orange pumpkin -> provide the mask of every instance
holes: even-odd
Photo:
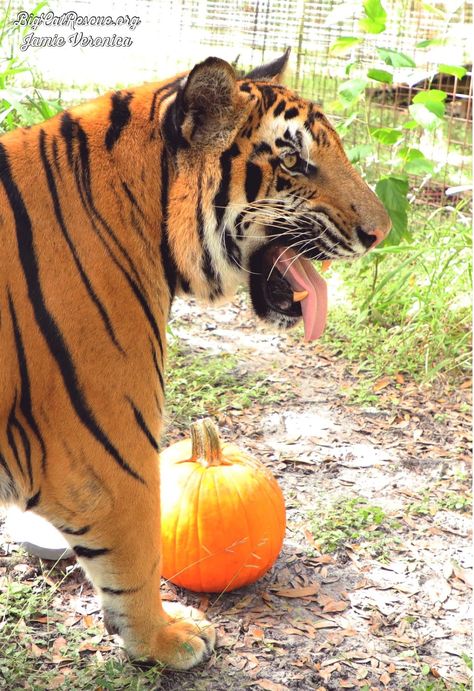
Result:
[[[285,509],[283,496],[277,481],[264,465],[232,444],[225,443],[221,445],[216,426],[209,418],[191,425],[191,438],[176,443],[161,452],[162,575],[174,584],[196,591],[215,592],[229,591],[256,581],[273,565],[280,551],[285,531]]]

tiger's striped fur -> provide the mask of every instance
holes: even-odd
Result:
[[[163,371],[166,354],[165,328],[174,294],[189,294],[211,301],[229,297],[251,272],[258,275],[261,250],[277,236],[284,244],[305,243],[303,251],[313,258],[357,257],[368,250],[376,228],[388,233],[389,220],[381,204],[348,163],[337,135],[318,108],[275,82],[287,56],[237,82],[230,65],[213,57],[170,81],[115,92],[71,109],[36,127],[19,129],[0,139],[0,355],[0,498],[41,514],[64,534],[99,594],[109,628],[121,634],[131,655],[158,659],[171,668],[186,669],[206,658],[214,644],[214,628],[194,612],[182,612],[178,606],[163,606],[159,597],[160,554],[158,448],[164,401]],[[253,299],[258,315],[286,327],[297,320]],[[281,162],[290,151],[296,152],[305,170],[287,170]]]

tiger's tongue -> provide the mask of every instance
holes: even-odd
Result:
[[[327,284],[314,268],[310,260],[298,257],[292,250],[287,248],[284,252],[278,251],[279,257],[275,265],[286,279],[294,291],[307,291],[309,295],[301,301],[305,335],[305,340],[310,341],[319,338],[323,333],[326,325],[327,313]]]

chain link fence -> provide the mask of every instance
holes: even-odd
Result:
[[[367,127],[401,127],[408,118],[408,108],[415,93],[430,87],[447,92],[445,118],[442,126],[431,132],[418,128],[409,133],[409,142],[436,164],[436,174],[427,181],[418,181],[426,200],[435,204],[444,202],[447,188],[467,186],[471,183],[472,101],[472,3],[453,0],[426,5],[416,0],[383,0],[387,14],[386,31],[379,35],[367,35],[344,56],[334,54],[330,49],[336,40],[344,36],[363,37],[358,24],[363,4],[336,0],[130,0],[104,0],[100,4],[85,0],[68,0],[67,10],[85,18],[100,16],[139,18],[140,22],[132,29],[130,22],[111,27],[89,22],[73,26],[41,26],[34,30],[24,29],[45,42],[42,47],[28,47],[24,54],[49,88],[60,89],[67,101],[80,99],[107,88],[157,80],[186,69],[211,54],[221,56],[244,70],[278,57],[288,45],[292,48],[290,69],[287,81],[303,95],[319,103],[336,124],[347,118],[338,98],[338,88],[347,78],[347,63],[355,63],[353,74],[371,67],[385,67],[376,48],[381,46],[408,54],[416,63],[416,69],[394,69],[394,81],[390,85],[374,82],[365,90],[364,106],[345,135],[346,146],[360,146],[367,138]],[[378,175],[390,164],[391,148],[379,143],[370,166],[371,175]],[[466,66],[467,73],[462,79],[439,73],[439,63]],[[99,41],[114,34],[132,41],[128,47],[102,47]],[[69,36],[79,34],[99,40],[96,46],[71,45]],[[65,2],[50,1],[42,12],[50,11],[59,16],[65,13]],[[65,47],[47,46],[55,34],[66,38]],[[33,8],[14,0],[11,11],[13,16],[19,11]],[[0,8],[7,8],[8,0],[0,0]]]

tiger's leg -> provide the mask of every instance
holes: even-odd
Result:
[[[215,641],[215,629],[198,611],[175,603],[162,603],[160,596],[160,575],[161,571],[160,540],[159,478],[157,458],[147,458],[145,483],[141,483],[121,471],[119,489],[108,482],[103,485],[95,471],[82,469],[81,479],[71,480],[76,500],[66,512],[57,505],[53,510],[44,493],[39,508],[49,506],[49,510],[38,511],[47,517],[52,510],[55,525],[59,528],[73,548],[81,565],[97,590],[102,603],[105,624],[110,632],[119,634],[131,656],[156,660],[173,669],[186,670],[206,659],[212,651]],[[91,512],[91,497],[100,498]],[[83,512],[79,507],[88,505],[88,512]]]

